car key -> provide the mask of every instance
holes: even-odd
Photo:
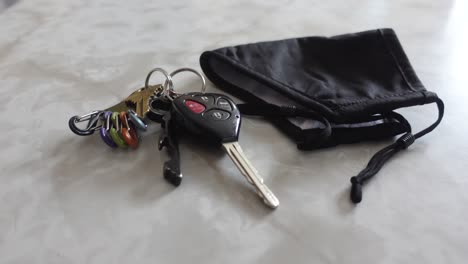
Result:
[[[255,187],[257,193],[263,200],[266,205],[273,209],[279,206],[279,201],[270,189],[264,183],[257,171],[245,156],[238,142],[241,120],[241,115],[235,103],[229,98],[224,95],[212,93],[191,93],[182,95],[173,100],[172,106],[177,122],[182,125],[190,132],[205,136],[212,141],[222,144],[223,148],[246,179],[250,183]]]

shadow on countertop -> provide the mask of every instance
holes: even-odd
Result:
[[[20,1],[18,0],[0,0],[0,13],[16,4]]]

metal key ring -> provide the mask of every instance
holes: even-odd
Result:
[[[194,69],[190,68],[180,68],[170,73],[169,75],[171,78],[171,82],[172,80],[172,76],[173,78],[176,74],[187,71],[196,74],[201,79],[202,83],[201,92],[204,93],[205,93],[206,89],[206,82],[204,77],[201,73]],[[170,93],[168,92],[173,92],[173,94],[178,95],[173,91],[174,89],[172,84],[172,87],[169,89],[165,89],[166,94]],[[164,87],[167,87],[167,79],[165,83],[164,82]],[[174,99],[170,96],[167,97],[171,100],[173,100]]]
[[[145,88],[148,89],[149,89],[149,81],[151,77],[154,72],[159,72],[163,74],[166,78],[166,79],[163,86],[163,91],[160,93],[165,93],[167,89],[173,90],[173,85],[172,76],[165,71],[164,69],[160,68],[153,68],[148,74],[145,81]],[[168,87],[169,84],[169,89]]]

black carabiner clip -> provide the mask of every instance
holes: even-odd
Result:
[[[74,133],[80,136],[87,136],[92,134],[101,127],[98,124],[99,121],[103,112],[101,111],[94,111],[90,113],[83,116],[74,116],[70,118],[68,123],[69,125],[70,130]],[[88,120],[88,124],[85,129],[81,129],[76,126],[77,123],[83,122]]]

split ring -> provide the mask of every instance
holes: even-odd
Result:
[[[148,74],[145,81],[145,88],[148,89],[149,89],[149,81],[153,73],[158,72],[162,73],[165,77],[166,79],[164,83],[163,90],[161,93],[166,93],[166,90],[168,90],[168,84],[170,90],[173,90],[173,83],[171,75],[167,73],[164,69],[160,68],[153,68]]]

